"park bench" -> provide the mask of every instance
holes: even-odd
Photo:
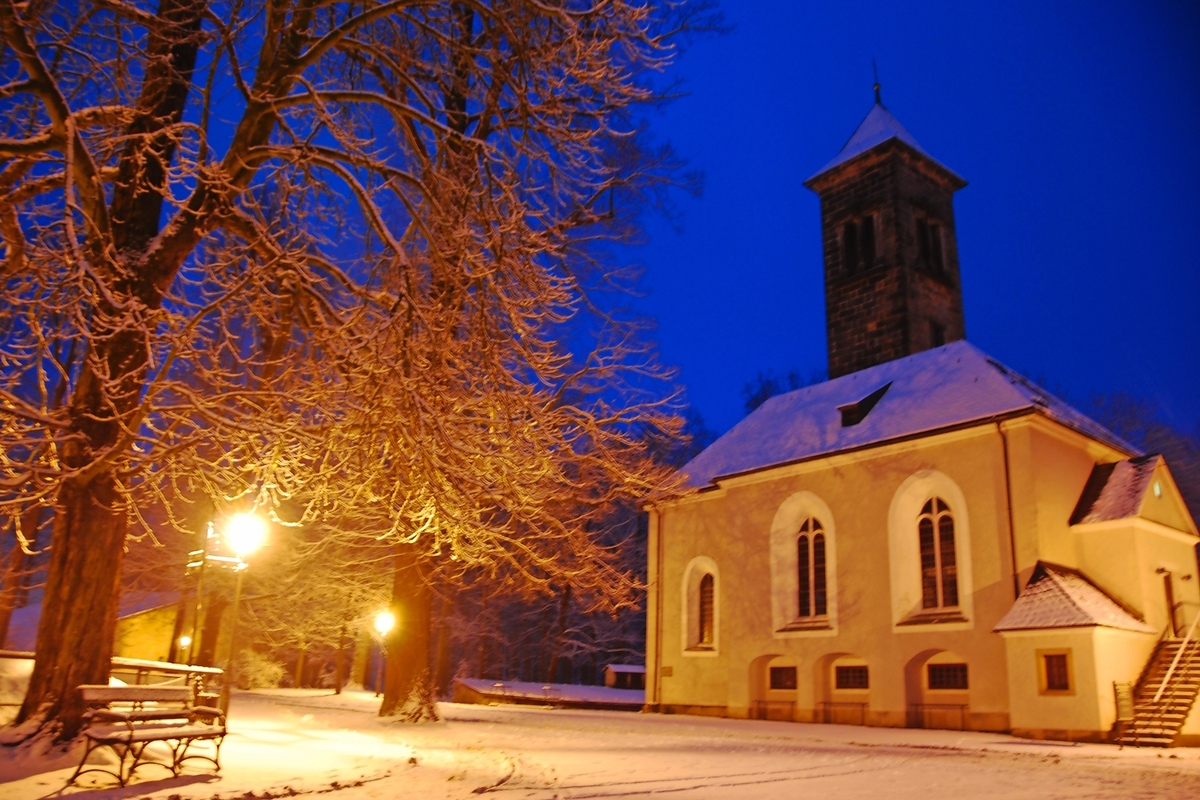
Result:
[[[84,773],[98,771],[114,776],[123,788],[138,767],[152,762],[168,768],[177,777],[184,761],[199,758],[210,762],[220,771],[219,755],[221,743],[226,734],[225,715],[216,708],[194,705],[194,687],[177,685],[146,685],[124,686],[85,685],[78,687],[87,710],[83,732],[87,746],[78,768],[68,782],[68,786]],[[105,766],[87,765],[87,760],[93,751],[105,747],[110,748],[119,759],[115,772]],[[147,747],[154,742],[164,742],[171,751],[170,763],[144,759]],[[212,743],[212,752],[191,752],[191,745],[200,741]]]

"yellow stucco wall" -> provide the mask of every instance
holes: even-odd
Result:
[[[1015,733],[1034,738],[1104,741],[1115,722],[1116,712],[1113,682],[1132,682],[1136,680],[1154,649],[1158,639],[1154,635],[1097,627],[1010,632],[1003,634],[1006,643],[1012,728]],[[1071,688],[1065,692],[1048,691],[1039,672],[1041,657],[1047,652],[1069,654]]]
[[[177,609],[173,604],[122,617],[117,621],[114,650],[114,655],[156,661],[166,661],[169,653]]]
[[[1111,726],[1111,680],[1136,680],[1150,650],[1110,646],[1108,634],[1070,634],[1087,638],[1085,663],[1078,664],[1092,687],[1059,704],[1015,703],[1010,694],[1023,683],[1012,672],[1020,663],[993,627],[1012,605],[1016,582],[1023,586],[1039,560],[1112,575],[1129,574],[1116,580],[1143,587],[1140,607],[1156,627],[1153,605],[1156,559],[1169,557],[1182,564],[1191,537],[1148,523],[1110,540],[1071,528],[1068,521],[1095,464],[1127,455],[1034,415],[723,479],[718,487],[662,504],[651,512],[647,704],[668,711],[748,716],[757,700],[794,703],[794,719],[815,719],[822,702],[866,703],[866,724],[911,725],[913,704],[968,704],[967,728],[1008,730],[1012,713],[1042,720],[1048,708],[1070,722],[1062,730],[1099,731]],[[956,521],[965,622],[901,626],[914,601],[901,584],[919,580],[912,554],[898,551],[898,540],[916,541],[916,521],[905,516],[904,486],[929,487],[949,502]],[[779,588],[772,575],[772,532],[790,504],[822,510],[830,542],[830,629],[779,632]],[[685,573],[701,559],[711,559],[716,577],[717,634],[714,648],[688,651]],[[930,693],[923,681],[929,659],[961,659],[969,668],[969,690],[954,695]],[[870,666],[870,689],[852,695],[831,689],[834,662],[850,656]],[[766,687],[766,670],[773,664],[796,665],[799,678],[795,692],[771,692]],[[1197,604],[1197,580],[1179,583],[1184,601]]]

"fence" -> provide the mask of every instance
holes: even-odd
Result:
[[[209,682],[218,679],[224,672],[219,668],[119,657],[113,657],[110,675],[128,684],[167,684],[190,685],[196,689],[198,702],[215,700],[216,695],[207,691]],[[35,653],[27,651],[0,650],[0,709],[11,709],[20,706],[28,684]]]

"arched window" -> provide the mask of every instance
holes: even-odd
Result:
[[[827,615],[826,548],[826,539],[820,522],[813,516],[803,522],[797,542],[798,612],[800,618]]]
[[[932,497],[925,503],[918,518],[918,525],[922,589],[922,605],[924,609],[959,606],[954,521],[949,506],[939,497]]]
[[[711,646],[714,641],[714,580],[712,574],[704,574],[699,583],[698,622],[699,633],[698,645]]]

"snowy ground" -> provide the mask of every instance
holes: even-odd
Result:
[[[75,764],[70,755],[36,757],[19,749],[0,753],[0,798],[20,800],[49,797],[252,800],[306,794],[333,794],[338,800],[467,798],[487,793],[515,799],[654,797],[727,799],[820,797],[877,798],[1122,797],[1200,797],[1200,750],[1169,751],[1031,742],[993,734],[888,729],[499,706],[441,705],[444,722],[416,727],[377,718],[375,697],[359,691],[336,697],[317,691],[282,690],[236,695],[219,777],[196,767],[176,779],[155,765],[140,770],[125,790],[102,783],[62,789]]]

